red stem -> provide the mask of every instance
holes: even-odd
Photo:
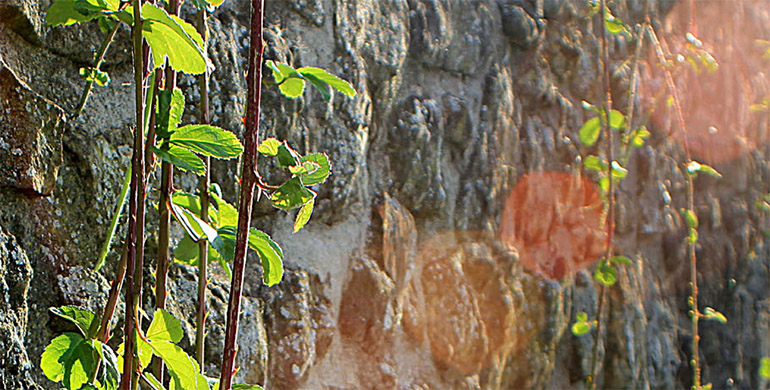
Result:
[[[220,385],[220,390],[231,390],[234,367],[244,271],[247,251],[247,247],[255,185],[258,181],[257,162],[257,151],[259,132],[262,54],[263,48],[262,30],[263,24],[263,0],[252,0],[251,36],[250,40],[249,69],[247,80],[248,87],[245,144],[242,168],[238,226],[231,288],[227,316],[225,345],[221,372]]]
[[[136,118],[136,126],[134,130],[134,148],[132,162],[132,175],[128,219],[128,250],[126,302],[125,341],[125,355],[123,373],[120,386],[120,390],[129,390],[135,382],[134,367],[136,351],[135,334],[135,328],[138,322],[137,310],[141,291],[141,279],[143,263],[143,228],[144,218],[143,214],[144,198],[144,95],[143,91],[144,71],[144,57],[142,27],[142,16],[141,12],[142,0],[133,0],[134,24],[132,29],[134,62]]]
[[[196,359],[200,366],[201,373],[205,372],[204,366],[205,338],[206,308],[207,269],[208,261],[208,240],[203,240],[199,243],[198,284],[198,304],[196,316]],[[209,200],[210,173],[210,158],[206,155],[203,159],[206,170],[204,176],[200,178],[199,187],[201,210],[200,216],[202,220],[208,221]],[[200,88],[201,102],[200,120],[202,124],[210,124],[209,111],[209,96],[208,91],[209,77],[208,70],[198,77],[198,83]],[[203,39],[204,44],[203,51],[207,50],[207,13],[205,9],[198,12],[198,21],[197,28]]]

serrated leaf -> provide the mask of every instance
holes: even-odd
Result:
[[[153,353],[161,357],[173,378],[178,381],[182,389],[187,389],[192,390],[198,388],[198,373],[196,367],[197,365],[192,358],[188,355],[178,346],[167,341],[153,341],[149,344],[152,347]]]
[[[159,148],[152,146],[150,149],[160,160],[165,161],[184,171],[189,171],[199,176],[205,175],[206,169],[205,164],[196,154],[191,151],[181,147],[166,144]]]
[[[331,170],[331,166],[328,157],[325,153],[311,153],[300,158],[300,162],[313,162],[319,165],[319,169],[312,173],[301,177],[302,185],[309,186],[324,183],[329,176]]]
[[[279,145],[276,157],[280,166],[285,167],[299,165],[300,161],[300,155],[292,148],[287,145],[285,141]]]
[[[681,210],[683,217],[684,217],[688,227],[691,228],[696,229],[698,226],[698,220],[697,215],[691,210],[687,209],[683,209]]]
[[[314,206],[314,199],[302,206],[297,215],[294,224],[293,233],[295,233],[302,229],[308,222],[312,214]]]
[[[198,242],[203,239],[206,239],[213,243],[217,235],[217,231],[207,223],[203,221],[196,215],[190,211],[171,202],[168,202],[167,205],[176,219],[193,241]]]
[[[95,352],[91,346],[81,335],[74,333],[64,333],[51,341],[41,356],[41,367],[46,377],[55,382],[61,382],[67,389],[80,389],[84,384],[88,383],[90,377],[96,368],[94,356]]]
[[[233,133],[218,127],[209,125],[187,125],[177,129],[170,137],[169,142],[174,145],[182,147],[199,154],[221,159],[230,159],[238,157],[243,151],[243,147],[237,137]]]
[[[55,0],[46,11],[46,24],[53,27],[58,26],[66,26],[89,21],[101,16],[101,12],[106,9],[96,6],[84,0]]]
[[[233,226],[219,228],[218,230],[216,239],[212,242],[212,246],[219,254],[222,258],[229,262],[233,261],[234,257],[236,238],[236,228]]]
[[[329,73],[324,69],[313,67],[303,67],[296,70],[324,95],[329,93],[326,90],[326,85],[351,98],[356,95],[355,89],[346,81],[336,76]],[[328,99],[325,95],[325,100],[329,100]]]
[[[255,228],[249,229],[249,247],[259,254],[263,271],[263,281],[268,286],[272,286],[278,283],[282,280],[283,272],[283,252],[280,246],[267,234]]]
[[[169,341],[177,343],[181,340],[184,334],[182,329],[181,322],[168,312],[162,309],[158,309],[155,313],[152,321],[147,331],[146,338],[151,341],[160,340]]]
[[[314,197],[313,193],[304,186],[302,181],[297,177],[296,177],[284,183],[271,195],[270,199],[274,206],[279,209],[288,210],[294,209],[300,207],[310,201]]]
[[[202,38],[195,28],[180,18],[169,14],[164,10],[148,2],[142,6],[143,25],[143,36],[151,48],[155,69],[163,66],[167,58],[170,66],[176,71],[194,75],[204,73],[207,67],[207,60],[201,48],[203,44]]]
[[[178,88],[171,90],[162,90],[158,92],[156,131],[157,137],[161,139],[168,139],[180,124],[184,110],[185,102],[184,93]]]
[[[143,379],[149,384],[152,390],[166,390],[162,383],[151,373],[149,372],[143,372],[142,375]]]
[[[75,324],[85,338],[91,338],[94,336],[88,333],[95,319],[98,320],[95,314],[89,310],[81,309],[74,306],[63,306],[59,307],[53,307],[49,310],[54,314]]]
[[[598,140],[600,134],[601,128],[601,123],[599,117],[594,117],[585,122],[579,131],[579,139],[585,146],[589,147],[594,145]]]
[[[273,137],[269,137],[263,141],[258,147],[258,152],[264,155],[270,157],[275,157],[278,153],[278,149],[282,143]]]
[[[299,176],[303,176],[314,173],[316,171],[320,168],[319,164],[311,161],[307,161],[295,166],[289,166],[289,171],[294,175]]]
[[[585,158],[583,165],[586,170],[593,171],[601,172],[606,171],[607,167],[606,162],[602,160],[598,157],[594,155],[590,155]]]
[[[288,98],[297,98],[303,94],[305,86],[305,79],[292,67],[287,64],[270,60],[266,60],[266,64],[272,71],[276,83],[277,83],[282,94]]]
[[[218,227],[233,226],[237,226],[238,218],[238,211],[232,205],[227,202],[217,194],[213,192],[209,192],[214,201],[216,202],[218,211]]]
[[[595,273],[595,279],[605,286],[610,286],[614,285],[617,281],[617,270],[611,265],[603,261],[598,264]]]
[[[98,352],[102,362],[103,368],[100,372],[98,379],[104,386],[99,390],[115,390],[120,382],[120,376],[119,369],[117,365],[117,357],[114,351],[106,344],[104,344],[97,340],[92,340],[93,346]]]

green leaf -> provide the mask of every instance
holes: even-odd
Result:
[[[691,228],[690,227],[687,240],[689,244],[693,244],[697,243],[699,237],[697,229]]]
[[[191,0],[192,3],[197,9],[202,10],[206,9],[210,12],[214,11],[218,7],[225,1],[223,0]]]
[[[85,0],[57,0],[46,10],[46,24],[53,27],[58,26],[66,26],[79,23],[87,22],[101,16],[101,12],[106,9],[96,6]]]
[[[701,164],[700,167],[699,171],[713,177],[717,178],[721,178],[723,176],[719,172],[709,165]]]
[[[93,343],[98,343],[102,358],[102,363],[104,368],[101,372],[101,382],[107,385],[107,390],[112,390],[116,389],[120,381],[120,376],[119,369],[117,365],[117,357],[114,351],[109,346],[94,339]]]
[[[234,260],[234,256],[236,239],[236,228],[233,226],[226,226],[228,227],[223,227],[218,230],[216,239],[212,243],[212,247],[214,247],[221,257],[230,262]]]
[[[299,176],[303,176],[314,173],[316,171],[321,168],[319,164],[311,161],[307,161],[295,166],[289,166],[289,171],[294,175]]]
[[[589,323],[584,321],[578,321],[572,324],[571,330],[572,334],[576,336],[580,336],[586,334],[590,331],[591,327]]]
[[[698,226],[698,220],[697,215],[691,210],[682,208],[681,212],[684,217],[688,227],[691,228],[696,229]]]
[[[770,380],[770,357],[763,357],[760,359],[760,363],[759,374],[762,378],[766,380]]]
[[[171,90],[162,90],[158,92],[156,131],[158,138],[165,139],[169,139],[172,132],[174,132],[181,122],[185,104],[185,100],[183,92],[178,88]]]
[[[233,385],[232,386],[232,390],[263,390],[262,386],[250,384],[235,384]]]
[[[237,157],[243,152],[243,147],[237,137],[233,133],[218,127],[209,125],[188,125],[177,129],[170,137],[169,142],[175,145],[182,147],[199,154],[221,159],[229,159]]]
[[[185,264],[196,266],[197,265],[199,245],[192,240],[189,235],[185,234],[183,238],[179,241],[173,253],[175,261]]]
[[[203,239],[207,239],[213,243],[217,235],[217,231],[207,223],[203,221],[196,215],[190,211],[171,202],[168,202],[167,204],[175,218],[182,226],[193,241],[198,242]]]
[[[200,200],[198,196],[182,191],[174,191],[171,198],[173,203],[188,210],[197,216],[200,216],[201,210]],[[215,224],[218,220],[218,213],[216,209],[209,207],[209,221]]]
[[[639,148],[643,146],[646,140],[651,134],[646,128],[645,126],[641,126],[634,132],[631,141],[631,143],[634,147]]]
[[[303,185],[308,186],[324,183],[329,176],[330,175],[331,167],[328,157],[325,153],[313,153],[301,157],[300,161],[304,163],[309,161],[318,164],[320,168],[312,173],[301,177],[302,183]]]
[[[609,186],[610,182],[608,177],[603,177],[599,180],[599,184],[600,190],[601,192],[606,194],[609,190]]]
[[[581,311],[576,314],[576,317],[577,321],[582,322],[587,322],[588,320],[588,318],[587,313]]]
[[[232,205],[227,202],[217,194],[211,191],[210,194],[217,206],[218,212],[218,227],[233,226],[237,226],[238,218],[238,211]]]
[[[53,314],[70,321],[76,325],[84,337],[89,338],[94,336],[88,333],[94,320],[99,320],[94,313],[88,310],[81,309],[74,306],[64,306],[60,307],[54,307],[49,309]]]
[[[90,377],[96,369],[94,355],[96,353],[91,346],[81,335],[74,333],[64,333],[51,341],[41,356],[41,360],[40,365],[47,378],[55,382],[61,382],[67,389],[80,389],[84,384],[88,383]]]
[[[624,264],[628,265],[632,264],[632,260],[625,256],[616,256],[612,258],[611,259],[610,263],[615,264]]]
[[[258,152],[264,155],[270,157],[275,157],[278,153],[278,149],[281,144],[282,143],[273,137],[269,137],[262,142],[258,147]]]
[[[612,169],[612,177],[615,179],[622,179],[626,177],[628,173],[627,169],[623,167],[616,161],[612,161],[611,165]]]
[[[178,381],[179,386],[183,389],[193,390],[198,388],[198,371],[196,368],[197,365],[192,358],[183,351],[179,346],[167,341],[152,341],[150,344],[154,353],[160,357],[166,364],[174,380]]]
[[[606,162],[602,160],[598,157],[594,155],[588,155],[584,161],[583,165],[586,170],[593,171],[601,172],[606,171],[607,167]]]
[[[599,117],[594,117],[585,122],[579,131],[579,139],[585,146],[589,147],[594,145],[598,140],[600,134],[601,128],[601,123]]]
[[[301,207],[296,217],[293,230],[293,233],[295,233],[302,229],[308,222],[312,214],[314,206],[314,198]]]
[[[329,73],[324,69],[313,67],[303,67],[296,70],[305,78],[317,89],[324,95],[325,100],[329,100],[326,96],[328,92],[326,87],[327,85],[344,94],[351,98],[356,95],[356,91],[348,82],[336,76]]]
[[[142,375],[143,379],[150,385],[151,390],[166,390],[162,383],[151,373],[149,372],[143,372]]]
[[[297,98],[303,94],[305,86],[305,80],[302,75],[293,68],[287,64],[270,60],[266,61],[267,66],[271,68],[275,81],[279,86],[281,93],[288,98]]]
[[[150,149],[160,160],[165,161],[184,171],[189,171],[194,173],[199,176],[203,176],[206,171],[205,163],[194,153],[184,148],[172,145],[166,143],[159,148],[152,146]]]
[[[719,172],[712,167],[708,165],[700,163],[696,161],[690,161],[686,166],[688,174],[691,176],[696,176],[698,172],[704,173],[716,178],[720,178],[723,176]]]
[[[727,323],[727,318],[720,312],[710,307],[706,307],[703,314],[703,318],[707,320],[713,320],[723,324]]]
[[[249,247],[258,253],[260,257],[263,270],[263,278],[264,282],[267,286],[271,286],[281,282],[283,271],[283,252],[280,246],[267,234],[255,228],[249,229]]]
[[[176,71],[191,74],[200,74],[206,71],[207,65],[207,60],[201,48],[203,44],[202,38],[195,28],[180,18],[173,15],[169,15],[165,10],[150,3],[145,3],[142,8],[143,24],[143,36],[151,48],[155,69],[163,66],[167,58],[170,66]]]
[[[617,110],[610,110],[610,127],[616,130],[623,130],[626,126],[626,118],[624,114]]]
[[[176,343],[180,342],[184,334],[182,329],[181,322],[168,312],[162,309],[158,309],[155,313],[152,321],[147,331],[146,338],[152,341],[158,340],[169,341]]]
[[[612,265],[602,261],[598,264],[594,277],[595,275],[596,280],[606,286],[610,286],[614,285],[617,281],[617,271]]]
[[[300,155],[292,148],[288,146],[286,142],[283,142],[280,146],[279,144],[277,155],[276,155],[279,165],[283,167],[295,166],[300,164]]]
[[[309,201],[314,198],[314,194],[304,186],[302,181],[297,177],[296,177],[284,183],[272,194],[270,199],[275,207],[285,210],[290,210],[300,207]]]
[[[103,87],[108,85],[110,82],[110,76],[105,72],[93,67],[84,68],[84,67],[79,69],[79,74],[83,77],[89,82],[94,82],[98,85]]]

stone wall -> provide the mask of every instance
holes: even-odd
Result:
[[[312,91],[290,102],[268,87],[264,92],[263,134],[287,139],[301,151],[326,151],[334,164],[333,177],[321,188],[313,219],[304,231],[291,235],[292,216],[263,204],[254,207],[255,225],[267,231],[284,247],[287,271],[280,286],[265,288],[258,267],[248,268],[239,355],[240,379],[278,389],[408,388],[439,389],[583,388],[590,369],[592,336],[574,337],[568,329],[579,310],[594,316],[598,291],[589,269],[555,281],[530,272],[498,236],[505,202],[514,185],[528,173],[550,171],[578,175],[580,157],[595,151],[580,146],[576,133],[587,116],[580,101],[599,102],[597,57],[599,42],[583,1],[555,0],[287,0],[266,2],[267,58],[324,68],[352,82],[359,94],[352,100],[337,94],[328,104]],[[0,380],[3,388],[57,388],[39,372],[39,357],[47,341],[67,326],[46,312],[49,306],[75,304],[98,309],[105,302],[113,264],[101,275],[90,271],[99,252],[129,159],[133,97],[128,31],[122,28],[103,68],[113,77],[109,88],[97,88],[82,116],[70,118],[83,86],[76,69],[88,63],[102,36],[95,25],[50,29],[42,21],[50,1],[6,0],[0,6],[0,279],[4,284],[0,309]],[[758,358],[770,354],[767,251],[761,234],[768,221],[753,205],[768,189],[767,118],[750,114],[748,105],[767,92],[760,55],[738,56],[731,43],[739,30],[750,30],[744,41],[768,37],[766,5],[750,1],[697,8],[700,37],[715,48],[722,74],[690,77],[685,104],[693,128],[715,125],[740,152],[710,162],[724,174],[723,179],[696,179],[696,210],[701,222],[698,250],[702,302],[727,314],[728,324],[703,323],[701,336],[704,379],[717,387],[758,388]],[[649,105],[663,81],[649,47],[641,60],[642,83],[636,113],[654,134],[647,146],[631,154],[628,177],[618,190],[617,247],[635,261],[620,272],[618,285],[608,290],[608,326],[600,363],[602,388],[689,388],[690,337],[687,313],[688,275],[684,223],[676,211],[684,205],[684,179],[677,165],[685,160],[681,143],[671,134],[673,115]],[[213,121],[241,135],[250,9],[246,0],[229,0],[212,16],[209,55],[216,67],[211,84]],[[228,281],[219,267],[212,266],[206,372],[215,375],[222,350]],[[190,267],[172,266],[170,311],[185,322],[187,347],[193,334],[196,274]],[[650,15],[676,51],[690,19],[685,4],[653,0]],[[625,111],[632,44],[619,37],[612,40],[614,100]],[[235,200],[236,162],[216,162],[213,172],[227,199]],[[611,1],[614,13],[630,24],[643,20],[645,0]],[[146,277],[150,291],[156,244],[155,209],[149,208]],[[200,99],[192,78],[182,76],[180,84],[193,106]],[[181,174],[176,186],[192,191],[196,178]]]

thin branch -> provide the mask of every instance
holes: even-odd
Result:
[[[104,59],[106,53],[115,36],[117,31],[120,26],[121,22],[116,22],[112,29],[104,39],[100,48],[96,55],[93,67],[98,71]],[[77,107],[72,117],[76,117],[80,115],[84,109],[94,84],[94,79],[89,81],[88,80],[82,93]]]
[[[227,315],[225,344],[221,369],[220,390],[231,390],[234,368],[243,281],[252,208],[255,187],[258,180],[257,161],[257,150],[259,134],[262,56],[263,52],[263,0],[252,0],[251,34],[249,56],[249,71],[247,77],[248,92],[247,99],[247,114],[245,138],[245,146],[242,169],[238,225],[231,287]]]
[[[206,301],[208,254],[208,240],[202,240],[199,244],[198,277],[198,304],[196,316],[196,359],[200,366],[201,373],[205,373],[204,361],[205,353]],[[201,210],[201,220],[208,221],[209,206],[210,166],[210,160],[209,156],[204,156],[205,173],[199,182],[199,187]],[[209,75],[207,69],[198,79],[201,99],[200,120],[201,124],[209,124]],[[198,12],[197,28],[203,39],[203,51],[207,51],[208,40],[207,11],[203,9]]]

